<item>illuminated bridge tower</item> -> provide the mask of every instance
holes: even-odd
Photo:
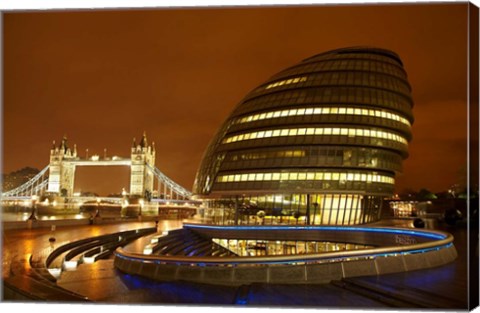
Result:
[[[146,134],[144,133],[138,146],[134,138],[131,150],[131,167],[130,190],[130,195],[147,196],[153,192],[154,180],[153,173],[148,167],[155,168],[155,146],[153,142],[152,145],[148,145]]]
[[[373,222],[379,219],[383,198],[393,195],[396,174],[402,172],[402,160],[408,157],[408,142],[412,139],[411,126],[413,122],[411,89],[402,62],[397,54],[385,49],[365,47],[352,47],[327,52],[312,56],[278,73],[250,92],[235,108],[208,147],[195,179],[194,194],[208,206],[206,212],[218,220],[226,223],[245,224],[263,218],[263,223],[291,223],[331,225],[351,225]]]
[[[67,145],[67,138],[64,136],[60,145],[56,148],[54,140],[50,155],[49,178],[47,191],[64,197],[73,196],[73,191],[75,172],[75,165],[70,162],[64,162],[77,159],[76,144],[74,147],[73,152]]]

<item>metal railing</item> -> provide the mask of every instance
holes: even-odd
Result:
[[[403,231],[409,235],[420,235],[421,233],[430,234],[431,241],[399,246],[389,246],[357,250],[340,251],[310,254],[266,256],[221,257],[201,257],[195,256],[191,257],[178,255],[147,255],[139,253],[128,252],[120,248],[115,251],[115,256],[121,258],[137,262],[141,262],[163,264],[170,264],[196,266],[231,266],[254,265],[283,264],[294,264],[317,263],[356,259],[370,259],[382,256],[393,256],[399,254],[406,254],[419,253],[442,249],[451,246],[454,238],[451,234],[443,232],[430,230],[414,231],[397,228],[378,228],[386,231],[391,230],[400,232]],[[352,229],[356,231],[361,231],[360,226]]]

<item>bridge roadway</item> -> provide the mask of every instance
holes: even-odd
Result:
[[[73,295],[78,295],[94,302],[116,304],[120,303],[139,304],[197,304],[224,305],[235,304],[261,306],[344,308],[386,308],[391,307],[418,308],[427,303],[447,308],[466,309],[468,305],[468,289],[478,294],[478,290],[468,285],[467,248],[467,237],[468,231],[464,224],[453,228],[438,227],[455,235],[455,242],[459,255],[456,261],[445,266],[412,272],[368,277],[360,277],[346,281],[327,284],[299,284],[295,285],[275,284],[254,284],[237,287],[181,282],[155,282],[123,274],[114,268],[112,259],[98,261],[93,264],[82,264],[74,271],[63,272],[56,284]],[[152,227],[152,221],[101,225],[94,225],[59,227],[55,231],[56,244],[51,245],[48,240],[52,235],[50,229],[16,230],[6,230],[3,234],[3,281],[13,284],[49,301],[70,302],[74,299],[52,289],[47,294],[45,289],[32,283],[28,275],[32,271],[28,261],[31,256],[33,261],[43,258],[56,247],[70,241],[115,232],[139,228]],[[411,220],[386,220],[380,222],[381,226],[411,227]],[[183,224],[179,221],[161,221],[158,226],[159,231],[178,229]]]

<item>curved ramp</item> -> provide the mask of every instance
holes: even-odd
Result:
[[[294,283],[327,282],[349,277],[376,275],[399,272],[403,272],[443,265],[455,260],[457,253],[453,243],[453,236],[447,233],[438,231],[371,227],[353,227],[263,226],[250,227],[234,226],[217,226],[188,224],[183,228],[195,232],[204,238],[233,238],[307,240],[335,240],[345,242],[353,240],[360,243],[376,245],[378,247],[359,250],[336,251],[323,253],[242,257],[229,255],[190,256],[180,253],[168,254],[146,254],[126,251],[120,248],[115,251],[115,266],[121,271],[158,280],[187,280],[221,284],[268,283]]]

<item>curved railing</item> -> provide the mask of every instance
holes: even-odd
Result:
[[[203,266],[207,265],[218,266],[222,265],[227,266],[269,264],[280,264],[317,263],[324,261],[351,259],[367,259],[379,256],[386,256],[400,254],[410,254],[430,251],[451,246],[454,238],[451,234],[439,231],[427,230],[420,231],[397,228],[389,228],[337,227],[333,228],[323,227],[326,230],[336,230],[362,232],[380,232],[382,231],[387,233],[422,237],[432,239],[432,241],[399,246],[389,246],[357,250],[340,251],[310,254],[268,256],[217,257],[211,256],[210,257],[165,255],[148,255],[132,252],[119,248],[115,252],[115,256],[120,258],[127,259],[131,261],[164,264],[171,264],[196,266]]]

